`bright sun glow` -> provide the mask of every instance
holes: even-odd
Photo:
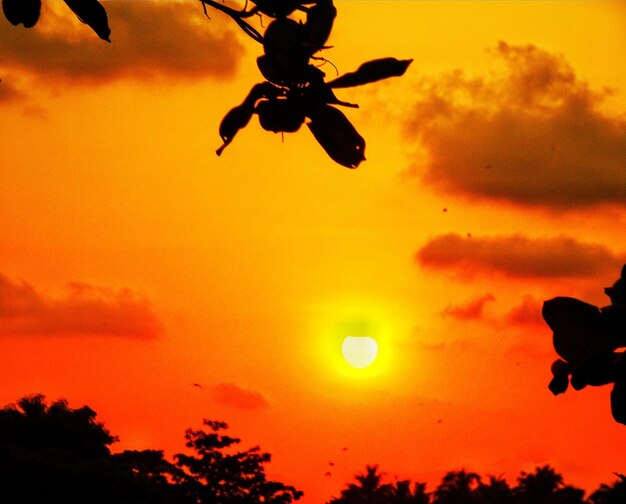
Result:
[[[342,352],[345,359],[350,365],[356,368],[365,368],[372,364],[376,358],[378,351],[378,344],[373,338],[364,336],[360,337],[352,336],[347,336],[344,340],[342,346]]]

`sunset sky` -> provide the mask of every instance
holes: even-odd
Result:
[[[600,306],[610,303],[602,289],[615,281],[626,258],[626,1],[336,1],[338,14],[325,56],[343,74],[365,61],[388,56],[414,60],[404,77],[337,92],[338,98],[361,105],[344,111],[366,141],[366,161],[353,171],[332,162],[306,128],[283,137],[262,130],[255,117],[218,158],[220,119],[262,79],[255,62],[263,49],[239,30],[230,18],[213,10],[207,20],[198,1],[107,1],[112,44],[101,41],[59,1],[46,0],[40,23],[29,31],[0,18],[0,406],[32,393],[67,399],[73,408],[88,404],[120,441],[114,449],[161,448],[169,456],[183,449],[183,431],[207,418],[226,421],[245,447],[257,445],[273,455],[268,474],[305,491],[302,503],[319,504],[334,495],[367,464],[377,463],[389,477],[427,481],[431,490],[446,471],[463,467],[483,474],[504,474],[512,484],[518,472],[548,463],[564,474],[566,481],[590,490],[625,470],[626,427],[611,420],[608,386],[554,396],[547,390],[553,353],[550,331],[540,318],[541,302],[558,295],[575,296]],[[354,371],[340,357],[341,340],[355,330],[377,339],[380,358],[369,368]],[[322,66],[329,79],[337,75],[331,64]]]

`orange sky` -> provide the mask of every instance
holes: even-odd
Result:
[[[514,476],[539,464],[552,463],[568,482],[592,489],[624,469],[621,455],[626,429],[611,420],[607,387],[553,397],[546,388],[553,354],[549,330],[536,318],[542,299],[571,294],[597,304],[608,303],[601,290],[615,280],[626,255],[626,177],[622,172],[626,149],[626,76],[622,63],[626,51],[625,2],[583,1],[345,1],[337,1],[339,14],[325,55],[343,74],[368,59],[387,56],[415,59],[403,78],[336,93],[362,108],[345,112],[367,142],[365,162],[353,172],[331,162],[306,128],[285,138],[262,131],[254,118],[218,159],[218,122],[261,78],[253,62],[261,50],[216,12],[207,20],[194,2],[107,2],[112,31],[110,47],[76,22],[61,3],[52,3],[35,29],[28,31],[0,22],[0,109],[4,118],[0,156],[0,404],[30,393],[67,398],[72,406],[91,405],[125,448],[164,448],[169,455],[183,449],[183,431],[206,418],[225,420],[246,446],[257,445],[273,454],[270,474],[305,491],[304,503],[319,503],[335,494],[367,463],[378,463],[389,476],[436,483],[445,471],[457,468]],[[367,328],[380,342],[380,360],[362,373],[350,371],[337,355],[344,332],[357,323]]]

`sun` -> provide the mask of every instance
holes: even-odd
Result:
[[[342,353],[347,363],[356,368],[365,368],[371,365],[376,359],[378,352],[378,345],[375,339],[367,336],[347,336],[342,343]]]

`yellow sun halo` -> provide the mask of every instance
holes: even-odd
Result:
[[[378,344],[373,338],[365,336],[347,336],[344,340],[342,346],[342,353],[345,359],[352,367],[359,368],[365,368],[372,364],[376,358],[378,353]]]

